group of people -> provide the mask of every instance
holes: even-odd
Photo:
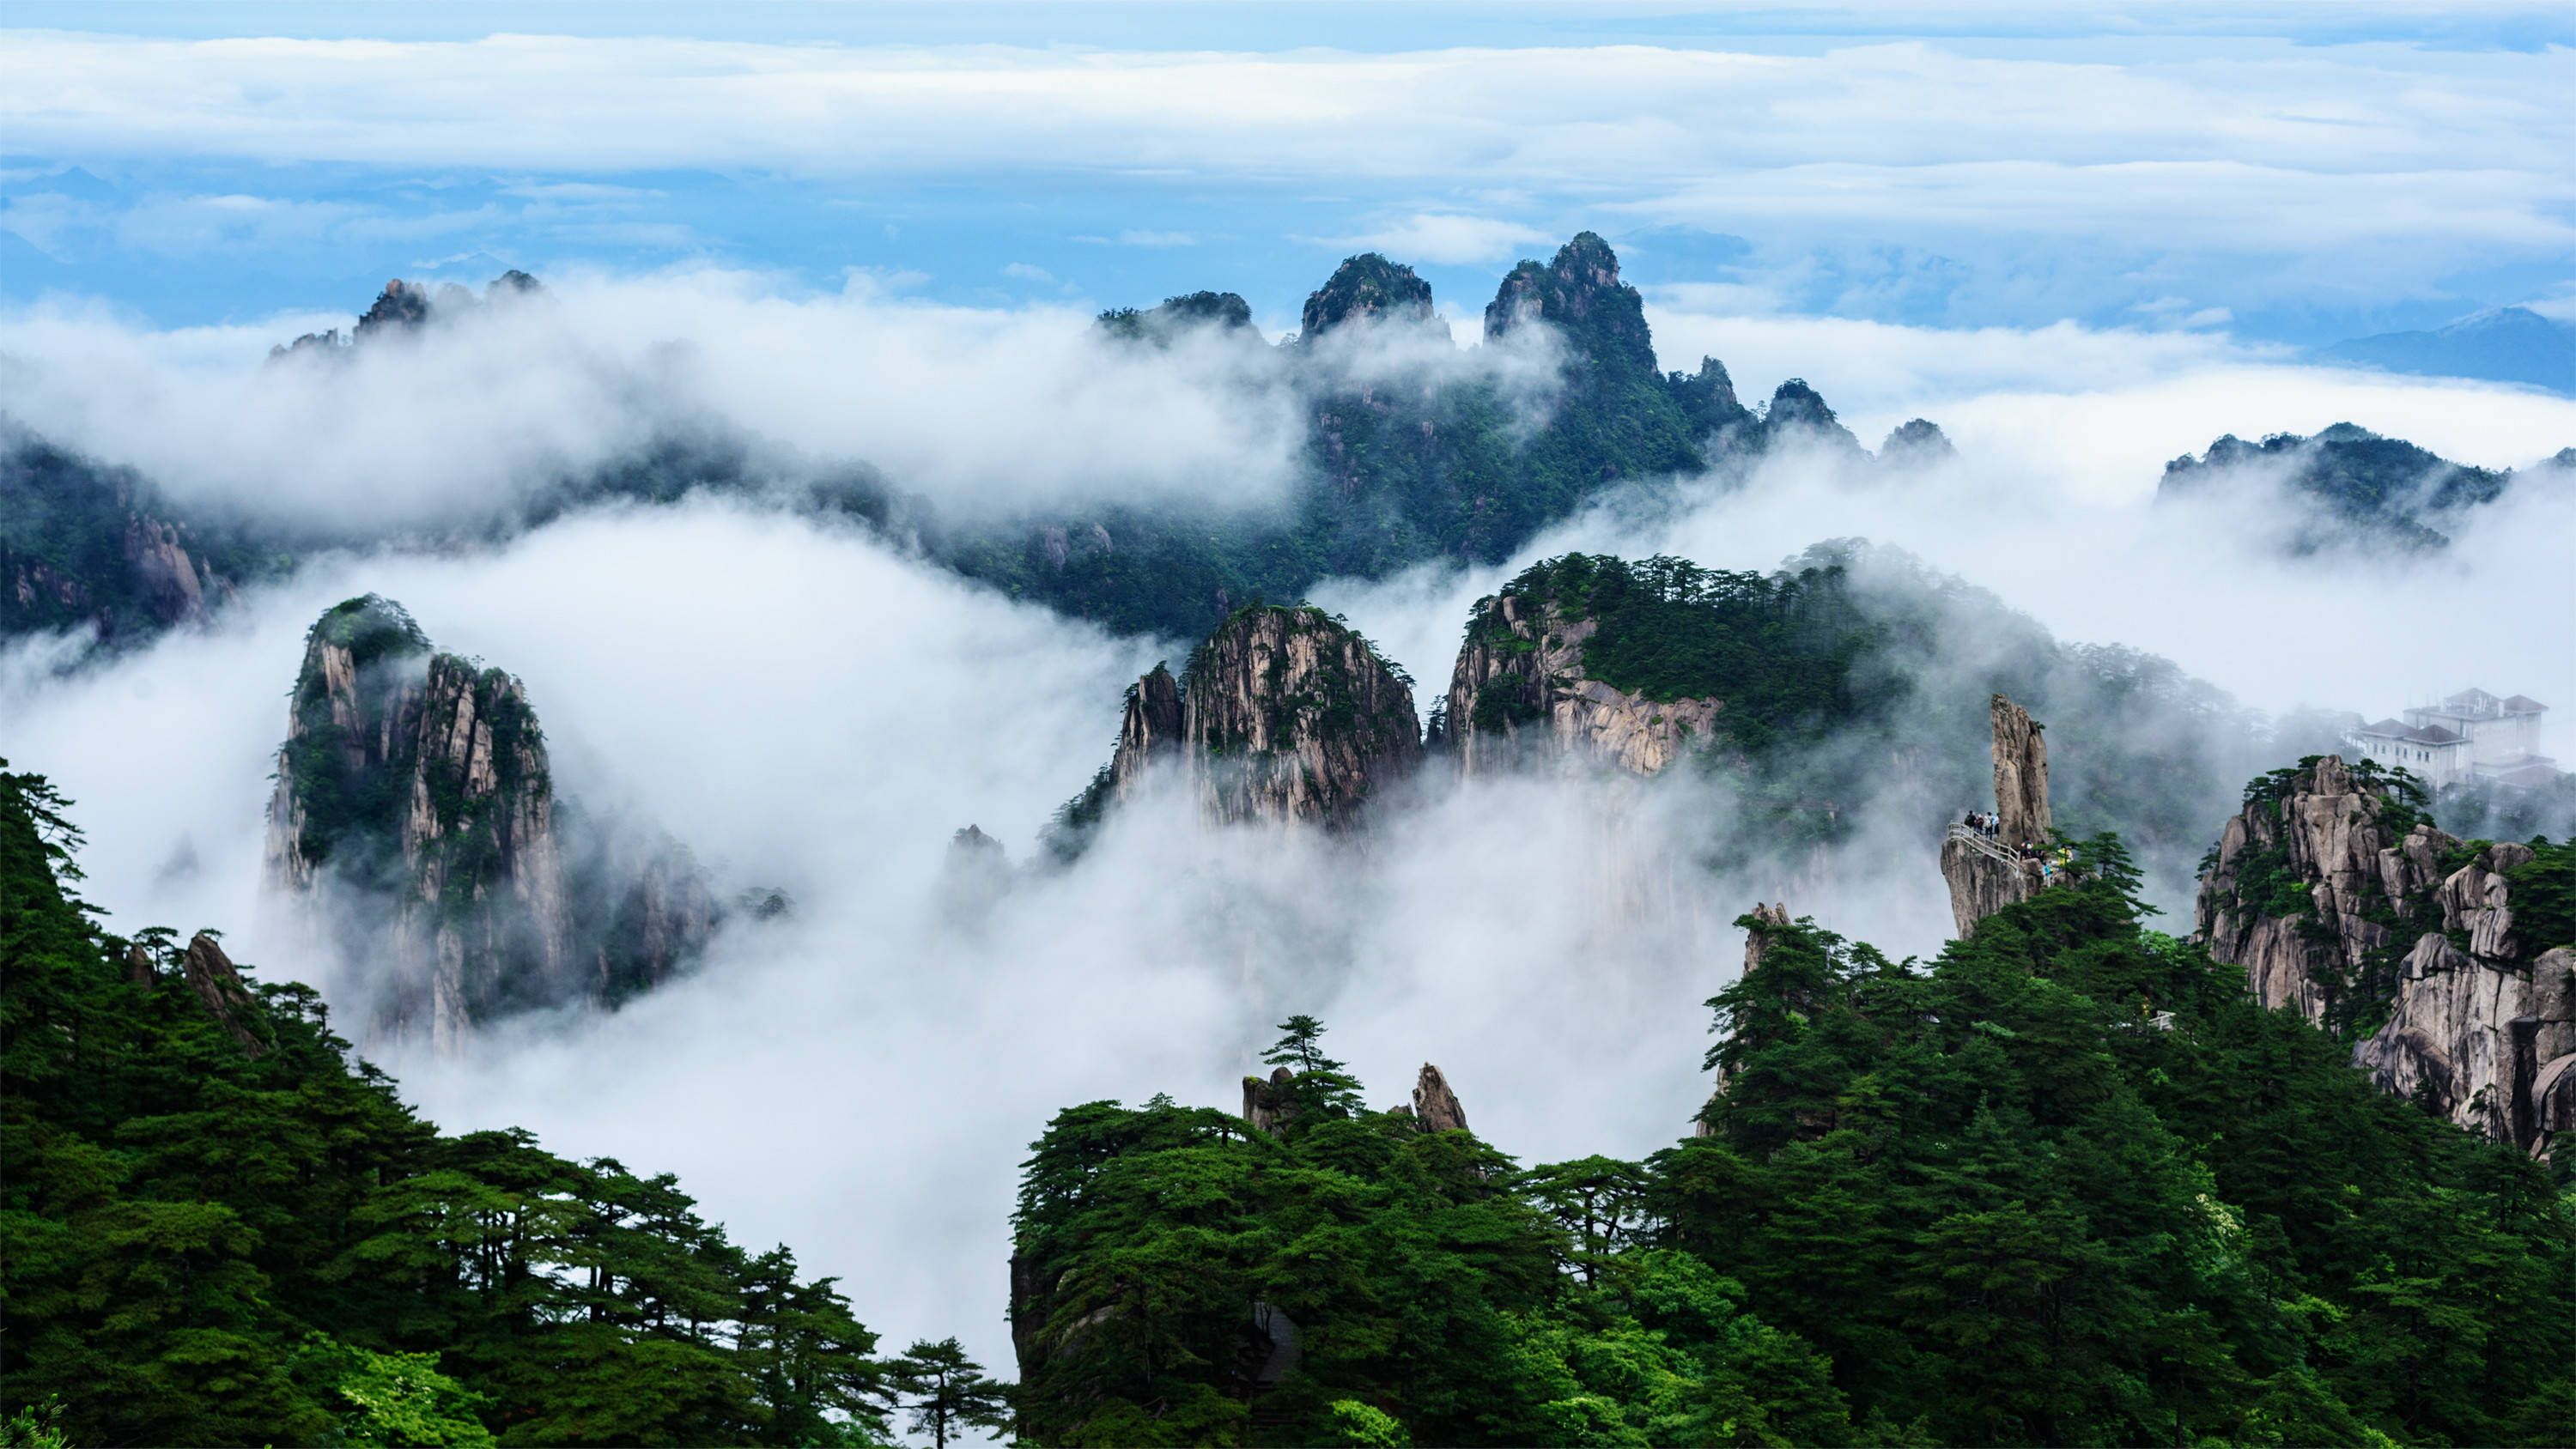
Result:
[[[2017,853],[2021,859],[2039,864],[2045,885],[2053,885],[2060,874],[2073,875],[2073,854],[2070,849],[2060,848],[2053,851],[2044,851],[2036,844],[2025,842],[2018,845]],[[1971,810],[1963,813],[1962,822],[1965,828],[1980,836],[1991,839],[1998,835],[2000,821],[1997,812]]]

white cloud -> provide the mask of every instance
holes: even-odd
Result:
[[[1038,51],[1000,47],[915,48],[505,36],[464,43],[140,40],[20,31],[0,118],[20,152],[73,156],[187,156],[583,171],[759,166],[796,174],[940,176],[1035,168],[1109,175],[1243,176],[1553,191],[1645,217],[1713,225],[2086,235],[2151,247],[2218,244],[2310,252],[2321,246],[2441,247],[2443,257],[2560,251],[2570,242],[2576,119],[2561,102],[2576,52],[2421,52],[2385,45],[2152,53],[2118,64],[2056,58],[2063,50],[1981,57],[1921,42],[1851,46],[1816,55],[1761,55],[1630,46],[1362,55]],[[1439,213],[1388,229],[1461,261],[1497,256],[1505,223]],[[1176,244],[1178,236],[1135,232],[1126,245]]]
[[[1112,237],[1071,237],[1076,242],[1087,242],[1098,247],[1196,247],[1199,238],[1187,232],[1135,232],[1129,229]]]
[[[1059,304],[990,310],[930,305],[893,296],[909,279],[855,273],[841,295],[789,293],[757,274],[692,271],[640,278],[558,276],[532,304],[486,310],[396,345],[359,348],[341,366],[265,365],[269,344],[351,319],[305,317],[246,327],[140,332],[96,306],[48,302],[10,316],[0,362],[0,407],[53,441],[142,469],[183,498],[223,500],[258,514],[357,529],[437,528],[505,513],[531,490],[629,453],[660,430],[686,432],[704,418],[742,427],[783,462],[872,463],[898,488],[962,510],[1189,496],[1259,504],[1286,478],[1296,444],[1292,397],[1266,384],[1276,360],[1266,352],[1199,338],[1171,350],[1105,348],[1085,311]]]
[[[1006,264],[1000,269],[1002,275],[1016,279],[1042,283],[1054,283],[1055,277],[1043,268],[1028,263],[1014,262]]]
[[[1535,247],[1553,247],[1559,239],[1539,229],[1514,222],[1457,213],[1419,213],[1365,234],[1345,238],[1315,239],[1316,244],[1342,250],[1383,252],[1400,261],[1460,265],[1511,258],[1520,250]]]

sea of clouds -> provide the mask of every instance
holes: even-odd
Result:
[[[1479,1131],[1527,1160],[1648,1152],[1680,1135],[1705,1092],[1706,1009],[1741,957],[1734,915],[1767,898],[1900,954],[1936,952],[1951,923],[1929,845],[1895,820],[1869,821],[1829,867],[1791,858],[1711,877],[1678,862],[1733,817],[1722,787],[1688,778],[1613,789],[1576,777],[1432,783],[1355,845],[1253,830],[1209,834],[1169,795],[1121,813],[1071,869],[1033,869],[1038,830],[1111,751],[1123,685],[1190,641],[1123,637],[976,589],[856,525],[705,495],[674,507],[601,507],[473,546],[348,548],[145,648],[64,673],[66,641],[25,641],[0,656],[0,734],[13,767],[52,775],[88,831],[86,893],[119,929],[214,926],[269,979],[305,974],[342,1002],[362,997],[364,964],[301,958],[258,909],[263,809],[305,628],[331,602],[370,590],[402,601],[437,642],[520,675],[547,730],[561,792],[658,822],[732,886],[782,886],[798,905],[785,920],[730,927],[699,971],[607,1016],[580,1011],[503,1023],[452,1059],[390,1041],[368,1046],[445,1129],[526,1125],[556,1151],[673,1172],[747,1243],[788,1242],[896,1342],[958,1334],[986,1364],[1006,1365],[1007,1218],[1021,1150],[1064,1105],[1153,1095],[1226,1107],[1279,1019],[1316,1013],[1380,1104],[1400,1101],[1422,1061],[1444,1068]],[[1933,415],[1960,444],[1956,462],[1901,475],[1784,453],[1738,484],[1692,479],[1606,499],[1492,569],[1430,568],[1315,590],[1436,693],[1472,602],[1528,561],[1576,547],[1768,570],[1820,538],[1867,536],[1985,588],[2062,637],[2163,652],[2262,711],[2321,705],[2378,713],[2471,683],[2576,709],[2565,564],[2576,498],[2530,486],[2474,517],[2445,554],[2280,556],[2277,499],[2255,486],[2191,509],[2152,503],[2162,461],[2216,437],[2356,421],[2482,465],[2525,465],[2576,439],[2576,402],[2505,388],[2310,370],[2204,339],[2063,328],[1961,334],[1728,314],[1657,299],[1665,365],[1723,356],[1749,397],[1802,373],[1871,441],[1906,416]],[[545,311],[483,314],[481,350],[442,334],[317,368],[266,365],[263,347],[297,323],[172,335],[68,308],[12,325],[4,404],[22,422],[147,473],[181,499],[341,529],[428,530],[505,505],[537,479],[618,456],[675,415],[739,427],[800,465],[864,459],[899,487],[964,510],[1192,497],[1261,506],[1290,476],[1298,422],[1260,351],[1195,342],[1169,352],[1104,352],[1079,313],[916,307],[855,286],[818,297],[729,273],[564,279]],[[960,911],[948,837],[971,822],[1010,848],[1014,875]],[[1507,371],[1508,360],[1465,350],[1388,367]]]

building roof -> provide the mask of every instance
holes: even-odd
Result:
[[[2508,714],[2540,713],[2545,712],[2548,707],[2524,695],[2515,695],[2503,701],[2503,707]]]
[[[2562,772],[2546,763],[2534,763],[2486,776],[2497,783],[2522,788],[2536,788],[2550,784],[2561,776]]]
[[[2454,709],[2476,712],[2492,706],[2497,698],[2480,689],[2474,687],[2445,698],[2443,704]]]
[[[2384,738],[2422,745],[2435,746],[2461,743],[2466,737],[2438,725],[2414,726],[2392,718],[2362,727],[2357,733],[2362,736]]]

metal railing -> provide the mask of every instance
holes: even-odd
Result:
[[[1954,823],[1949,828],[1948,839],[1966,844],[1973,850],[1999,862],[2017,867],[2022,859],[2018,852],[2004,846],[1997,840],[1972,829],[1964,824]]]

